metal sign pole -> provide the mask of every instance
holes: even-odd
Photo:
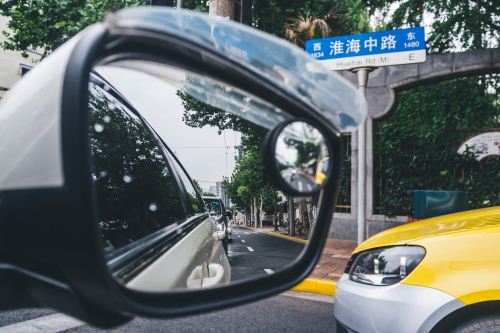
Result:
[[[366,192],[367,188],[366,183],[366,128],[367,122],[371,121],[368,115],[365,121],[361,123],[358,129],[358,149],[357,172],[357,235],[358,244],[361,244],[366,238]],[[374,68],[366,67],[364,68],[359,68],[351,70],[357,74],[359,92],[365,97],[369,74]]]
[[[177,0],[176,3],[176,5],[177,9],[181,9],[182,7],[182,0]]]

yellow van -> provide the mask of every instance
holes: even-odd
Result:
[[[334,308],[338,333],[347,332],[399,333],[406,332],[500,332],[500,206],[463,212],[429,219],[394,228],[373,236],[355,249],[343,275],[337,285]]]

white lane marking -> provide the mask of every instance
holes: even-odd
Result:
[[[242,241],[241,239],[242,243],[246,243],[246,241],[242,239]]]
[[[23,333],[27,332],[34,333],[53,333],[63,331],[72,328],[84,325],[84,323],[78,320],[60,313],[41,317],[1,327],[0,328],[0,333]]]
[[[271,269],[264,269],[265,272],[270,275],[275,273],[274,272],[272,269]]]
[[[239,235],[236,237],[241,238]]]
[[[247,248],[250,252],[254,252],[254,249],[251,247],[247,247]]]
[[[303,186],[303,184],[300,180],[298,183],[299,192],[302,192]]]

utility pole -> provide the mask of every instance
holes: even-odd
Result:
[[[177,9],[181,9],[182,7],[182,0],[177,0],[176,3],[176,7]]]
[[[366,129],[372,120],[369,115],[368,115],[363,123],[361,123],[358,129],[358,152],[357,181],[358,179],[357,188],[357,227],[358,235],[357,239],[359,245],[366,239],[366,193],[367,189],[366,182]],[[369,74],[374,69],[369,67],[365,67],[363,68],[356,68],[351,71],[357,74],[358,86],[359,92],[365,97]]]
[[[209,3],[209,15],[221,16],[229,19],[232,20],[234,19],[234,0],[210,0]]]

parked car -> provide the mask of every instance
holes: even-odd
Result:
[[[500,255],[499,250],[500,228],[500,206],[457,213],[433,218],[390,229],[372,237],[357,247],[337,285],[334,310],[337,323],[337,332],[371,332],[375,333],[408,332],[500,332]]]
[[[93,183],[98,207],[98,228],[104,244],[105,258],[114,277],[129,288],[147,291],[166,291],[174,289],[190,288],[229,283],[231,276],[230,264],[227,257],[226,237],[216,229],[219,223],[218,219],[205,214],[204,203],[184,168],[165,142],[159,137],[137,109],[133,107],[113,85],[98,73],[92,73],[89,85],[89,115],[91,127],[89,133]],[[138,250],[138,242],[144,244],[148,242],[159,243],[151,247],[170,247],[160,255],[151,255],[152,248],[144,245]],[[204,266],[218,272],[217,278],[204,276],[200,273]],[[181,254],[185,259],[178,269],[172,269],[166,278],[163,271],[165,266],[175,267],[179,265],[178,258]],[[199,245],[200,241],[206,244],[202,249]],[[103,130],[98,125],[105,127],[106,135]]]
[[[89,27],[61,46],[23,77],[0,101],[0,304],[2,310],[30,307],[50,307],[100,327],[114,327],[138,316],[169,318],[210,311],[253,301],[285,291],[303,280],[314,268],[319,259],[330,225],[340,182],[340,170],[343,158],[340,133],[355,130],[366,118],[366,103],[355,87],[341,76],[328,72],[302,50],[284,41],[247,26],[199,13],[165,8],[133,8],[106,15],[105,21]],[[169,148],[169,136],[176,128],[160,137],[158,123],[173,125],[174,111],[192,111],[194,105],[197,112],[215,113],[237,125],[265,136],[261,157],[263,170],[271,183],[285,195],[318,195],[317,219],[309,241],[300,255],[269,276],[247,275],[243,280],[227,282],[229,268],[219,242],[225,238],[224,229],[204,210],[204,204],[179,160]],[[321,185],[302,190],[281,177],[276,157],[280,156],[288,164],[297,165],[298,150],[285,155],[276,144],[277,138],[298,127],[303,130],[292,138],[298,144],[305,144],[311,133],[326,147],[330,161],[327,176]],[[200,158],[191,163],[202,168],[207,161]]]

